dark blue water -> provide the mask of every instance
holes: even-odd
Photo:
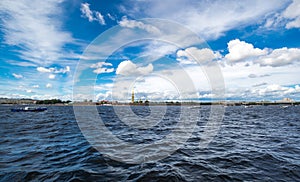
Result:
[[[227,107],[221,127],[215,139],[205,148],[199,148],[198,144],[201,139],[199,133],[203,132],[203,127],[209,116],[209,107],[202,107],[198,123],[192,136],[183,147],[168,157],[159,161],[140,164],[127,164],[110,159],[94,149],[82,135],[75,118],[72,107],[49,107],[47,112],[34,113],[24,112],[17,113],[11,112],[9,106],[0,106],[0,181],[115,181],[226,181],[300,181],[300,107],[291,107],[284,109],[277,106],[259,106],[247,109],[239,106]],[[109,129],[116,134],[121,134],[119,138],[133,143],[150,142],[162,139],[172,131],[172,125],[176,123],[178,115],[178,107],[169,107],[168,111],[160,127],[154,127],[149,130],[133,130],[125,126],[112,113],[112,107],[102,107],[97,109]],[[137,115],[144,116],[150,115],[147,108],[140,107],[134,111]],[[164,125],[168,126],[162,131]],[[131,133],[126,136],[126,132]]]

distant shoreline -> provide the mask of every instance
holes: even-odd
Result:
[[[103,100],[95,102],[95,101],[85,99],[84,101],[73,101],[69,100],[65,101],[58,99],[48,99],[44,100],[26,99],[0,98],[0,105],[27,105],[50,106],[74,106],[85,105],[114,106],[157,106],[166,106],[164,105],[173,106],[188,106],[211,105],[216,105],[233,106],[246,105],[244,106],[253,105],[300,105],[300,101],[296,101],[290,98],[283,98],[282,100],[272,101],[265,100],[255,101],[249,101],[243,100],[245,101],[222,100],[213,100],[201,101],[191,100],[171,101],[167,100],[163,101],[134,100],[134,102],[124,101],[120,101],[114,100],[116,101]]]
[[[169,102],[155,102],[147,104],[141,103],[142,104],[133,103],[135,104],[129,103],[121,103],[105,104],[101,104],[94,102],[80,102],[65,104],[44,104],[24,103],[17,104],[7,103],[1,103],[0,105],[3,106],[24,106],[28,105],[45,106],[199,106],[212,105],[233,106],[253,106],[258,105],[256,106],[262,105],[260,106],[279,105],[300,105],[300,102],[219,102],[215,101],[217,102],[185,102],[181,103],[179,102],[175,103]]]

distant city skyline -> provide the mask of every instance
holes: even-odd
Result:
[[[122,100],[131,101],[134,88],[135,99],[152,100],[203,100],[218,99],[212,92],[205,73],[194,63],[194,59],[201,59],[205,64],[218,63],[224,79],[226,100],[258,100],[280,100],[287,98],[300,101],[300,43],[299,39],[300,31],[300,1],[295,0],[253,1],[195,1],[191,0],[141,1],[128,0],[108,1],[55,1],[47,0],[19,1],[1,0],[0,5],[0,37],[1,45],[0,50],[2,54],[0,62],[0,98],[16,98],[72,100],[75,76],[79,69],[77,65],[80,61],[92,61],[83,74],[96,79],[93,96],[76,93],[76,98],[92,100]],[[93,48],[91,42],[104,32],[115,26],[127,29],[127,33],[136,29],[160,35],[163,31],[159,25],[143,23],[143,18],[153,18],[169,20],[192,31],[198,36],[205,40],[210,49],[192,44],[180,48],[168,43],[160,41],[145,41],[133,42],[118,49],[107,59],[97,56],[85,55],[84,51],[88,48]],[[162,75],[173,75],[179,77],[181,68],[188,75],[197,93],[179,93],[175,85]],[[134,82],[126,85],[125,93],[118,98],[114,97],[113,88],[117,78],[135,76]],[[115,42],[126,40],[126,32],[117,36]],[[172,38],[186,40],[179,31],[177,36]],[[190,54],[199,56],[195,58]],[[96,50],[100,52],[106,50]]]

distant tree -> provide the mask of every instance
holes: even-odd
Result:
[[[70,100],[66,101],[63,101],[59,99],[53,99],[49,100],[51,99],[47,99],[45,100],[40,100],[36,101],[36,104],[51,104],[66,103],[70,103],[71,101]]]
[[[146,103],[144,104],[148,106],[149,105],[149,101],[147,99],[144,103]]]

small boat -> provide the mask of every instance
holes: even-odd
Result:
[[[26,107],[22,108],[12,108],[11,111],[14,112],[40,112],[45,111],[48,109],[45,107]]]
[[[192,106],[188,108],[192,109],[200,109],[202,107],[200,106]]]
[[[250,105],[245,105],[244,108],[252,108],[254,106]]]
[[[281,108],[285,109],[289,107],[288,105],[285,105],[281,106]]]

